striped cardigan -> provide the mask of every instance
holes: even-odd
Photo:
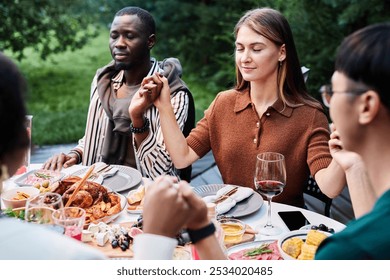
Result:
[[[156,107],[152,106],[145,112],[145,117],[148,117],[151,122],[149,136],[140,144],[138,148],[134,145],[137,164],[137,169],[141,172],[143,176],[153,179],[162,174],[166,174],[178,177],[177,171],[172,162],[164,143],[160,124],[159,113]],[[99,161],[101,161],[101,154],[109,120],[101,104],[97,90],[97,75],[96,73],[91,86],[90,101],[88,113],[85,133],[84,137],[79,140],[78,145],[74,148],[82,153],[82,164],[87,166]],[[188,116],[189,104],[189,91],[181,89],[171,93],[171,101],[177,121],[182,131]],[[123,77],[123,71],[120,71],[112,80],[113,86],[118,88],[122,85]],[[153,75],[156,71],[162,71],[156,60],[152,58],[152,66],[147,76]]]

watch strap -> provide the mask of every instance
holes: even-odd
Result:
[[[216,230],[215,226],[211,221],[208,225],[202,228],[196,230],[192,230],[188,229],[187,231],[191,240],[192,243],[194,244],[203,239],[213,234]]]

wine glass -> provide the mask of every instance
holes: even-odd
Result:
[[[256,191],[267,198],[268,204],[267,223],[263,226],[259,226],[255,229],[261,234],[271,236],[280,234],[282,232],[280,228],[272,224],[271,215],[271,202],[273,197],[280,194],[285,186],[286,182],[286,172],[285,159],[283,155],[279,153],[271,152],[266,152],[257,155],[256,168],[254,179],[254,182]]]
[[[47,192],[47,193],[40,194],[27,200],[26,204],[25,213],[25,221],[40,224],[54,224],[52,214],[56,210],[64,207],[63,205],[62,196],[56,193]]]

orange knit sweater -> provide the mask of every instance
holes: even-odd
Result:
[[[188,145],[202,158],[211,148],[224,183],[254,188],[254,176],[256,160],[256,155],[263,152],[277,152],[285,155],[287,174],[287,185],[281,194],[273,198],[273,201],[284,203],[300,207],[304,207],[303,190],[306,185],[309,174],[315,175],[318,170],[325,168],[330,164],[332,158],[328,149],[329,129],[327,118],[323,112],[315,108],[305,105],[297,107],[284,107],[283,103],[279,100],[269,107],[260,119],[250,99],[249,92],[240,93],[234,90],[230,90],[219,93],[205,113],[205,116],[198,123],[187,138]]]

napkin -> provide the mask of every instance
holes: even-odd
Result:
[[[115,167],[113,167],[113,168],[107,171],[100,174],[100,177],[101,175],[104,179],[114,176],[119,170],[119,169]]]

